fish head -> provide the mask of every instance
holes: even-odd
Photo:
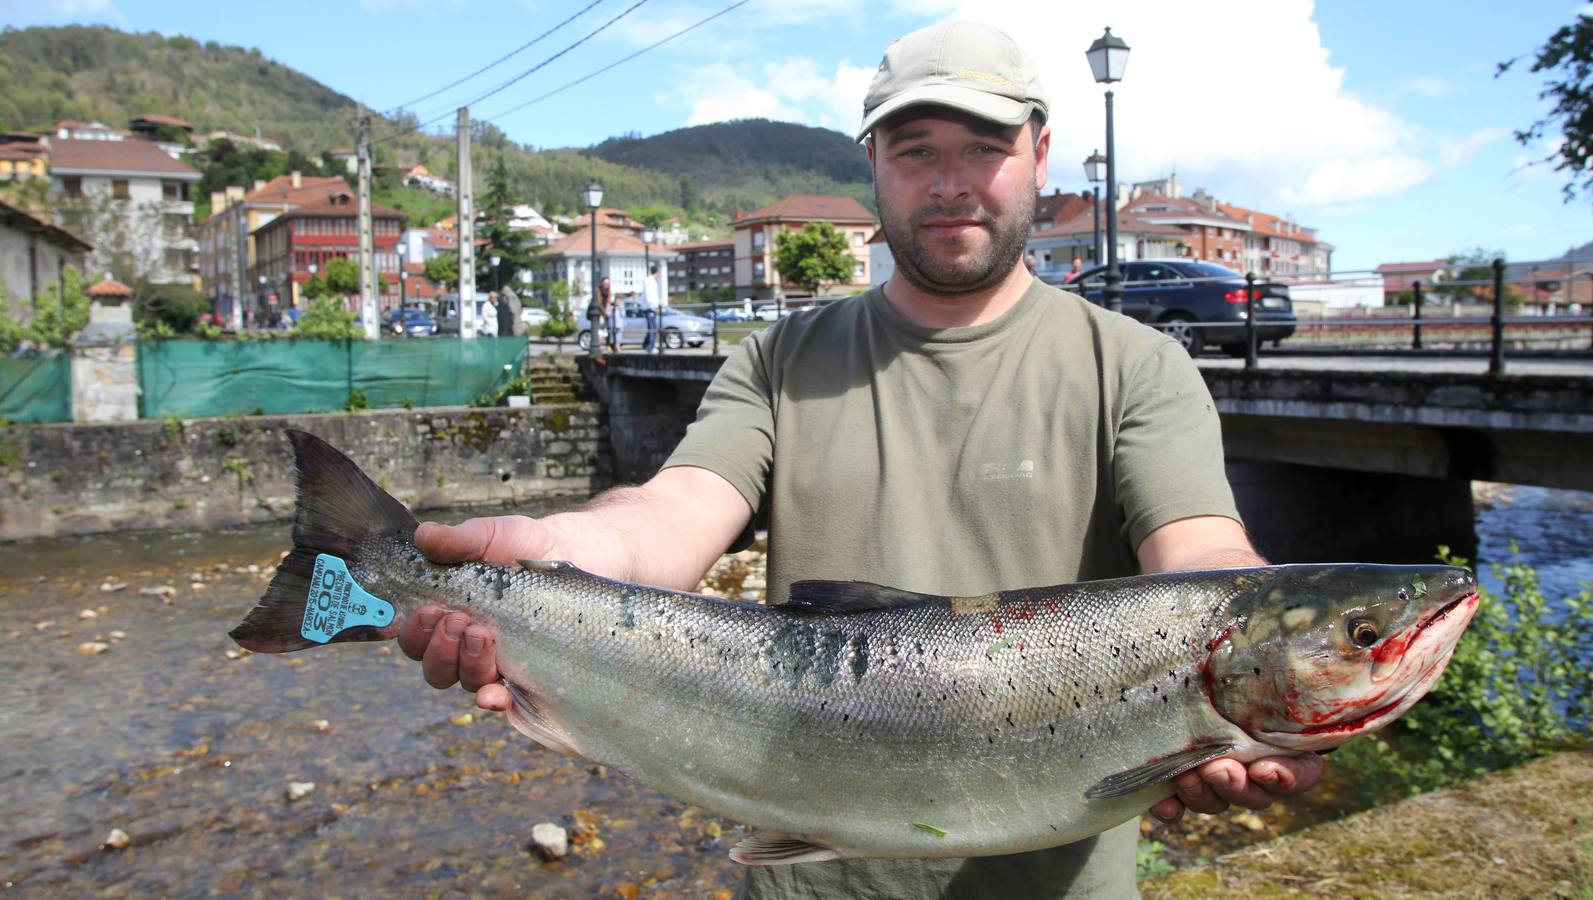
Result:
[[[1479,601],[1475,577],[1466,569],[1450,566],[1356,566],[1282,566],[1234,605],[1235,617],[1211,645],[1204,673],[1211,702],[1222,715],[1257,740],[1276,747],[1302,751],[1325,750],[1381,728],[1399,717],[1427,692],[1445,668]]]

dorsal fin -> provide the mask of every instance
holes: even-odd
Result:
[[[880,610],[923,602],[944,601],[941,596],[912,592],[861,581],[804,580],[791,583],[788,602],[779,608],[794,612],[820,614],[841,614]]]

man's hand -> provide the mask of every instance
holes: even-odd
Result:
[[[478,707],[506,711],[512,701],[502,684],[495,660],[495,642],[489,628],[471,623],[466,612],[447,612],[435,606],[424,606],[401,623],[397,640],[408,657],[421,662],[426,682],[441,690],[457,683],[475,694]],[[539,521],[520,515],[471,519],[455,527],[425,522],[415,531],[415,544],[434,563],[478,561],[511,566],[519,559],[563,559],[555,533]]]
[[[1214,760],[1174,779],[1174,796],[1160,801],[1151,808],[1151,814],[1169,823],[1180,818],[1186,808],[1200,813],[1217,814],[1232,804],[1258,810],[1266,808],[1279,799],[1304,793],[1314,787],[1324,772],[1323,758],[1315,753],[1292,757],[1267,757],[1245,764],[1227,758]]]

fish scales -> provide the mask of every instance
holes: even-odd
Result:
[[[449,597],[468,596],[468,609],[497,621],[506,655],[499,667],[540,700],[586,758],[631,774],[671,795],[774,830],[808,835],[837,846],[873,846],[888,840],[963,853],[1013,852],[1013,826],[1030,831],[1035,848],[1095,833],[1095,815],[1144,810],[1146,801],[1131,797],[1080,822],[1074,799],[1104,775],[1139,763],[1172,740],[1181,748],[1196,733],[1219,727],[1202,692],[1197,666],[1205,651],[1202,625],[1222,618],[1225,604],[1245,587],[1228,577],[1183,576],[1156,583],[1143,595],[1101,590],[1089,584],[1004,593],[989,604],[932,603],[875,612],[817,616],[646,588],[568,571],[548,573],[472,565],[447,570],[448,591],[429,590],[437,565],[383,568],[383,560],[404,559],[395,546],[375,546],[362,564],[377,593],[456,605]],[[1058,772],[1067,772],[1077,790],[1058,791]],[[940,838],[912,828],[922,821],[948,833]]]
[[[859,583],[802,582],[782,608],[739,603],[598,578],[567,564],[530,562],[519,568],[432,564],[414,546],[415,519],[335,449],[306,433],[291,431],[300,478],[294,542],[260,602],[231,635],[257,652],[285,652],[337,641],[392,639],[403,619],[428,602],[465,611],[496,633],[497,666],[516,697],[511,722],[549,747],[608,765],[672,796],[763,829],[731,851],[739,862],[768,865],[846,857],[968,856],[1007,853],[1068,843],[1130,819],[1170,792],[1169,779],[1217,755],[1242,760],[1329,748],[1390,723],[1425,693],[1442,671],[1479,601],[1474,577],[1464,569],[1442,566],[1309,565],[1162,574],[958,598],[936,597]],[[327,558],[394,613],[328,635],[307,625]]]

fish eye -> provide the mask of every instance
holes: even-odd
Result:
[[[1406,588],[1402,587],[1397,590],[1397,599],[1402,602],[1407,602],[1409,598],[1409,594]]]
[[[1352,642],[1361,647],[1369,647],[1377,642],[1380,637],[1380,630],[1376,622],[1367,618],[1357,618],[1350,621],[1348,625],[1348,634]]]

